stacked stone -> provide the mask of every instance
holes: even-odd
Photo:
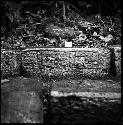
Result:
[[[121,74],[121,47],[113,47],[114,49],[115,56],[115,60],[116,70],[117,76],[120,76]]]
[[[18,69],[20,65],[21,52],[19,51],[2,51],[1,54],[1,72],[2,76],[14,75],[19,74],[19,70]]]
[[[107,75],[108,75],[109,64],[110,60],[110,51],[108,50],[96,50],[98,49],[91,51],[93,50],[82,50],[82,49],[78,51],[77,50],[71,51],[66,50],[61,51],[51,50],[40,50],[40,52],[35,51],[25,52],[24,57],[25,61],[23,61],[23,64],[26,69],[30,72],[34,74],[38,72],[42,73],[41,74],[41,75],[56,76],[62,77],[71,76],[77,76],[81,75],[82,76],[97,77],[97,76],[101,77]]]
[[[79,51],[75,53],[75,60],[74,64],[75,70],[74,68],[73,73],[77,74],[81,74],[83,76],[96,77],[100,76],[98,77],[101,77],[108,74],[109,65],[110,59],[110,53],[107,49],[107,53],[104,53],[104,51],[98,52],[100,51],[89,51],[81,50],[83,51]]]
[[[40,73],[38,62],[37,57],[37,51],[24,51],[22,57],[22,64],[24,68],[25,70],[26,68],[26,70],[29,74],[30,75],[38,75],[36,74]]]
[[[109,71],[110,63],[110,57],[111,53],[110,50],[106,49],[98,49],[90,48],[92,49],[86,48],[88,49],[78,48],[80,49],[74,48],[70,48],[72,49],[66,48],[56,48],[52,49],[52,48],[47,49],[41,48],[42,49],[24,50],[22,54],[21,56],[21,51],[20,52],[10,51],[6,51],[1,53],[1,68],[2,74],[13,74],[18,72],[18,70],[17,70],[20,65],[21,61],[21,57],[22,55],[22,64],[26,71],[33,75],[37,75],[38,74],[42,75],[55,76],[62,77],[73,76],[83,76],[96,77],[100,77],[107,76]],[[115,62],[116,66],[117,74],[121,75],[121,48],[115,48],[115,54],[116,60]]]

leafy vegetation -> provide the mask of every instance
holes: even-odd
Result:
[[[57,2],[53,1],[49,3],[45,2],[39,2],[40,5],[44,6],[44,4],[46,8],[42,8],[37,5],[38,3],[34,2],[25,1],[19,2],[8,2],[3,1],[1,5],[3,9],[2,20],[3,25],[1,25],[1,32],[3,33],[3,37],[1,39],[1,44],[2,49],[17,49],[31,47],[64,47],[64,42],[67,41],[72,41],[73,45],[73,47],[105,47],[111,45],[120,45],[121,43],[121,21],[120,17],[116,15],[110,16],[103,16],[103,12],[102,11],[102,16],[99,10],[95,8],[94,7],[98,5],[97,3],[93,1],[89,3],[84,3],[79,5],[83,5],[83,9],[85,7],[87,11],[82,14],[80,10],[71,3],[67,2],[60,1]],[[96,10],[98,14],[92,13],[91,15],[87,12],[92,9],[90,9],[90,7]],[[118,3],[116,7],[119,12],[118,7]],[[37,6],[36,9],[31,8],[34,7]],[[6,21],[4,23],[4,20],[8,20]],[[8,27],[4,26],[8,25]],[[25,8],[27,7],[28,9]],[[13,29],[11,30],[8,29]]]

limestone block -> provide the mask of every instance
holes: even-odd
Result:
[[[99,68],[99,65],[97,61],[93,61],[95,62],[92,62],[92,67],[95,68]]]
[[[68,50],[68,48],[65,48],[61,50],[57,49],[52,49],[32,50],[27,50],[23,52],[22,57],[23,65],[28,71],[36,73],[37,72],[41,72],[41,74],[47,74],[51,73],[53,74],[53,76],[55,71],[55,75],[62,74],[66,74],[66,72],[69,73],[74,71],[74,69],[75,67],[79,75],[79,72],[85,75],[89,72],[93,72],[90,70],[94,70],[94,73],[95,74],[96,74],[95,71],[99,72],[98,70],[100,70],[100,72],[103,71],[102,73],[106,74],[108,72],[104,69],[107,69],[108,70],[110,62],[110,54],[109,50],[105,49],[101,50],[96,49],[96,51],[92,49],[86,50],[85,48],[84,50],[80,48],[75,50],[75,48],[73,49]],[[12,57],[12,60],[16,60],[17,56],[13,55],[9,57],[8,55],[7,59],[8,58]],[[11,69],[13,69],[16,64],[16,61],[12,61],[14,62],[14,66],[12,63]],[[4,69],[3,66],[4,63],[3,62],[5,62],[3,57],[1,58],[3,58],[1,65],[2,65],[2,69]],[[120,57],[117,53],[117,55],[119,61]],[[7,68],[11,66],[8,65],[5,65]],[[118,67],[120,64],[120,60],[118,64],[117,62]],[[83,69],[82,70],[82,71],[79,70]],[[10,70],[7,71],[10,72]],[[93,74],[93,73],[89,73],[92,74]],[[4,56],[3,54],[2,56]],[[99,69],[97,70],[95,69]],[[84,69],[86,70],[83,70]],[[98,76],[98,73],[97,74]]]
[[[85,63],[84,66],[84,68],[88,69],[93,68],[93,66],[91,62],[87,63]]]
[[[94,61],[98,60],[99,56],[98,52],[93,52],[91,55],[92,60],[96,60]]]
[[[69,57],[71,58],[75,57],[75,51],[71,51],[70,53],[69,51]]]
[[[10,75],[19,74],[19,70],[18,70],[20,65],[21,57],[21,52],[17,51],[19,52],[13,51],[2,51],[1,54],[1,71],[2,75]]]
[[[122,75],[121,74],[121,47],[112,47],[114,48],[115,58],[116,71],[118,76]]]
[[[82,57],[86,56],[86,51],[76,51],[76,55],[74,56],[82,56]]]
[[[69,58],[69,52],[62,51],[57,54],[59,54],[59,58]]]
[[[85,59],[85,57],[75,57],[75,61],[76,65],[78,63],[84,63]]]
[[[62,66],[67,66],[65,65],[69,64],[69,61],[67,60],[63,60],[58,63]]]

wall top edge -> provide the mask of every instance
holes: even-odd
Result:
[[[109,48],[26,48],[28,49],[18,50],[9,50],[1,49],[1,52],[7,51],[5,52],[11,52],[16,51],[14,52],[19,51],[24,51],[22,52],[26,51],[30,51],[37,50],[37,51],[42,50],[46,50],[51,51],[49,50],[54,51],[83,51],[81,50],[86,51],[96,51],[105,50]],[[117,49],[121,49],[121,47],[114,47]]]

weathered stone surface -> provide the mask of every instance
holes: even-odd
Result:
[[[40,71],[38,62],[37,53],[39,52],[35,51],[25,51],[23,54],[22,58],[22,62],[25,69],[31,74],[38,75],[36,74],[40,73]]]
[[[35,75],[38,73],[42,74],[59,76],[60,75],[71,74],[71,72],[74,72],[74,74],[80,74],[78,73],[88,76],[88,74],[95,74],[98,76],[107,75],[108,73],[109,66],[110,60],[110,51],[107,49],[103,50],[97,49],[90,49],[80,48],[62,49],[61,50],[57,48],[51,49],[53,48],[45,49],[43,48],[39,50],[35,49],[30,50],[24,50],[23,52],[22,59],[23,65],[28,72]],[[4,66],[9,66],[5,64],[4,62]],[[5,55],[2,54],[3,58]],[[8,57],[9,59],[12,57]],[[118,65],[119,67],[119,63],[117,63]],[[18,56],[14,57],[17,58],[17,57]],[[10,71],[9,69],[8,73]],[[4,69],[3,67],[2,69]]]
[[[12,75],[19,74],[19,70],[21,59],[21,52],[19,51],[2,51],[1,54],[1,76],[10,75]]]
[[[69,51],[69,56],[70,58],[75,57],[75,53],[77,53],[75,51],[71,51],[70,53]]]
[[[82,53],[82,51],[77,51],[76,54],[76,56],[85,56],[85,53]]]
[[[118,76],[122,75],[121,74],[121,47],[112,47],[114,48],[115,58],[116,71]]]

